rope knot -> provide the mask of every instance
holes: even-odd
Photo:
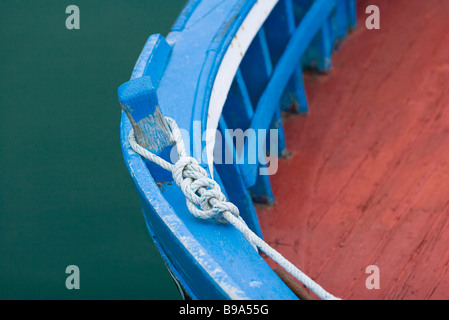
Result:
[[[180,187],[186,198],[187,207],[192,214],[198,218],[207,219],[211,218],[223,223],[230,223],[236,227],[249,241],[256,251],[260,248],[264,252],[280,265],[287,271],[321,297],[327,299],[335,299],[337,298],[327,292],[320,286],[298,269],[275,250],[251,231],[241,217],[239,217],[239,210],[234,204],[227,202],[225,196],[216,182],[208,177],[206,170],[200,166],[195,158],[186,156],[183,140],[175,121],[171,118],[165,117],[172,132],[171,139],[176,145],[180,159],[174,165],[168,162],[142,147],[136,141],[133,130],[130,131],[129,138],[130,145],[134,151],[147,159],[172,172],[173,178],[176,184]]]
[[[213,180],[209,178],[205,169],[200,166],[195,158],[185,156],[179,159],[173,168],[173,177],[175,182],[183,192],[186,197],[186,201],[189,211],[196,217],[204,219],[214,219],[219,222],[224,223],[229,222],[221,216],[223,212],[228,211],[235,216],[239,217],[239,209],[233,204],[226,201],[226,197],[221,190],[220,186]]]

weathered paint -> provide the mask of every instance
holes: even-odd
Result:
[[[118,89],[118,95],[120,104],[132,125],[137,142],[144,148],[168,161],[171,152],[173,148],[173,144],[170,138],[170,131],[160,111],[156,91],[152,83],[151,78],[147,76],[135,78],[121,85]],[[157,182],[165,182],[173,180],[170,173],[149,161],[146,161],[154,177]]]
[[[211,162],[212,158],[215,135],[213,130],[217,128],[219,119],[230,87],[242,59],[255,36],[276,4],[278,0],[270,0],[263,2],[256,2],[242,23],[229,46],[221,62],[213,85],[207,113],[207,124],[206,129],[209,133],[206,138],[207,149],[207,153],[209,161],[208,166],[212,166]]]
[[[333,57],[333,71],[326,76],[307,75],[304,79],[312,112],[306,117],[291,117],[284,123],[292,158],[280,161],[278,173],[272,177],[272,185],[277,201],[276,206],[269,209],[259,208],[258,213],[265,239],[326,288],[344,299],[367,300],[449,300],[449,32],[449,2],[445,0],[428,2],[417,0],[397,1],[363,0],[358,2],[361,25],[348,39]],[[373,31],[364,28],[365,8],[369,5],[377,5],[381,13],[381,29]],[[366,288],[367,269],[371,265],[379,266],[380,274],[380,289]]]
[[[216,128],[229,90],[239,66],[233,59],[241,59],[246,50],[228,52],[235,45],[249,46],[277,1],[212,0],[208,1],[190,1],[167,38],[155,34],[149,38],[135,67],[131,79],[140,81],[148,75],[154,84],[146,99],[159,108],[163,115],[173,118],[180,128],[193,133],[194,121],[202,121],[204,132],[207,127],[210,105],[221,110],[211,126]],[[296,297],[241,234],[231,226],[197,219],[191,215],[186,206],[184,195],[172,181],[158,186],[159,179],[155,174],[156,170],[131,151],[127,138],[132,125],[143,124],[142,128],[149,129],[144,124],[155,120],[147,115],[152,112],[143,112],[144,122],[128,120],[123,113],[121,125],[121,140],[124,157],[141,202],[149,230],[168,266],[188,295],[195,299],[296,299]],[[243,179],[237,180],[240,186],[235,189],[233,179],[226,179],[232,171],[242,177],[241,168],[223,166],[220,174],[201,157],[204,145],[197,146],[190,141],[190,149],[203,166],[209,170],[228,196],[241,204],[241,214],[255,231],[261,233],[253,205],[249,202]],[[229,60],[233,72],[225,71],[223,80],[220,71],[227,55],[234,58]],[[329,9],[324,5],[334,6],[334,1],[319,0],[319,9],[326,13]],[[135,110],[123,101],[127,99],[121,99],[125,111],[132,114]],[[275,111],[265,127],[271,126]],[[216,100],[217,106],[210,99],[218,93]],[[248,125],[254,115],[248,112]],[[305,24],[319,23],[326,17]],[[305,26],[301,22],[297,28],[303,30]],[[214,82],[222,84],[214,89]],[[240,84],[242,89],[245,85],[244,79]],[[298,30],[292,34],[298,38]],[[297,55],[295,59],[299,62],[301,57]],[[291,73],[286,73],[286,77],[291,78]],[[250,16],[252,10],[258,14]],[[243,32],[247,27],[251,33]],[[259,108],[252,107],[257,114]],[[268,185],[264,181],[259,186]],[[273,68],[275,75],[277,66]],[[276,120],[275,125],[281,124]]]

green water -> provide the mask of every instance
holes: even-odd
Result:
[[[135,62],[148,36],[156,32],[166,35],[185,4],[185,0],[119,0],[110,1],[88,0],[63,1],[31,0],[22,1],[2,0],[0,4],[0,180],[0,299],[179,299],[180,295],[148,233],[137,197],[121,155],[119,135],[120,108],[116,96],[117,87],[129,78]],[[80,30],[67,30],[66,25],[66,6],[78,5],[80,12]],[[65,283],[68,276],[65,272],[67,265],[77,265],[80,271],[80,289],[67,290]]]

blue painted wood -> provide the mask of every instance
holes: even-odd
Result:
[[[123,110],[126,114],[133,127],[136,140],[141,146],[157,155],[165,160],[170,161],[170,155],[173,145],[170,139],[170,131],[160,111],[157,95],[150,77],[146,76],[133,79],[121,85],[118,89],[118,95],[120,104]],[[171,173],[151,162],[146,160],[147,165],[156,181],[161,182],[171,181],[172,177]]]
[[[348,12],[349,22],[349,30],[351,31],[356,28],[357,23],[356,10],[356,0],[347,0],[348,2],[348,6],[349,14]]]
[[[232,159],[232,164],[222,165],[216,167],[220,168],[219,174],[222,176],[231,177],[235,180],[234,187],[237,182],[237,188],[230,188],[241,196],[246,206],[247,198],[252,199],[256,202],[266,204],[273,204],[274,198],[271,188],[270,182],[268,177],[257,178],[257,170],[259,166],[248,164],[248,156],[241,161],[245,163],[239,164],[235,155]],[[245,130],[249,127],[251,119],[254,113],[244,79],[239,68],[236,74],[234,81],[230,89],[223,111],[223,116],[219,123],[219,128],[227,142],[232,142],[233,138],[229,135],[229,131],[225,137],[225,129],[238,129]],[[248,208],[248,220],[244,218],[250,226],[258,235],[262,236],[254,207],[252,203]],[[234,143],[223,147],[228,149],[229,154],[236,155],[237,153]],[[239,190],[239,182],[242,181],[245,192]],[[237,178],[234,176],[238,172],[241,177]],[[238,168],[234,168],[234,164],[238,164]],[[247,150],[243,151],[248,154]],[[227,125],[228,121],[231,125]],[[276,126],[283,124],[275,124]],[[277,118],[280,119],[280,114]]]
[[[218,128],[221,133],[223,139],[221,155],[223,155],[221,163],[215,165],[218,174],[223,182],[224,187],[228,192],[228,199],[239,208],[240,214],[247,224],[250,229],[263,239],[262,231],[258,219],[256,211],[253,204],[251,196],[247,189],[243,176],[240,171],[240,167],[235,160],[237,160],[235,148],[229,135],[228,127],[225,119],[222,115],[220,119]],[[231,155],[231,159],[225,159],[226,155]]]
[[[173,35],[173,33],[182,31],[189,20],[191,16],[195,11],[195,10],[201,2],[203,0],[190,0],[183,9],[170,31]]]
[[[260,70],[260,66],[265,65],[262,45],[259,37],[252,43],[246,55],[241,64],[242,72],[246,80],[247,84],[251,88],[250,93],[253,102],[258,101],[256,110],[250,128],[257,132],[268,127],[268,120],[278,114],[277,106],[289,81],[295,73],[295,69],[299,64],[298,57],[302,56],[318,33],[327,19],[331,11],[334,9],[336,2],[331,0],[317,0],[312,4],[307,12],[303,17],[299,25],[292,35],[290,40],[286,46],[283,54],[278,59],[273,76],[266,70]],[[268,184],[268,179],[257,178],[261,171],[255,170],[253,166],[249,165],[242,170],[248,176],[253,175],[257,182]],[[248,146],[256,144],[254,136],[248,136]],[[270,190],[272,187],[265,186],[257,188],[258,191]],[[263,195],[255,198],[264,199]],[[271,76],[271,78],[265,78],[265,76]]]
[[[194,299],[215,299],[248,298],[256,299],[281,297],[288,299],[295,299],[275,277],[270,277],[271,270],[265,263],[261,263],[261,258],[240,233],[231,226],[199,220],[192,216],[185,206],[185,201],[179,201],[182,195],[178,187],[172,182],[163,185],[161,190],[155,183],[140,156],[130,150],[127,135],[131,127],[127,117],[122,115],[122,126],[121,139],[123,151],[128,169],[132,175],[144,212],[145,218],[153,236],[156,240],[162,251],[178,280],[187,290]],[[245,271],[253,268],[258,277],[268,275],[268,281],[257,282],[246,278],[249,274]],[[278,292],[272,289],[277,288]]]
[[[283,110],[295,113],[306,114],[309,110],[307,99],[307,95],[304,87],[302,67],[297,67],[291,78],[288,83],[281,98],[281,105],[283,106]]]
[[[251,44],[241,63],[240,68],[247,87],[252,105],[256,105],[261,94],[265,88],[271,76],[273,68],[267,42],[265,35],[264,28],[262,27]],[[246,164],[241,166],[241,170],[246,177],[251,177],[246,180],[252,183],[247,185],[255,202],[261,202],[265,204],[271,204],[274,200],[272,196],[271,185],[269,179],[258,179],[259,171],[259,166],[254,166],[247,156],[244,160]],[[278,130],[282,131],[281,138],[284,138],[282,123],[281,122],[280,107],[276,107],[276,111],[271,117],[271,128],[275,126]],[[279,146],[283,149],[277,150],[279,154],[285,151],[285,141],[280,141]],[[248,155],[254,155],[249,150],[245,153]],[[259,133],[254,130],[254,137]]]
[[[253,107],[249,95],[247,88],[240,69],[238,69],[228,95],[227,99],[223,108],[221,124],[222,133],[225,130],[241,130],[244,134],[249,126],[254,113]],[[237,141],[233,143],[233,151],[237,156],[233,158],[234,164],[239,166],[239,172],[241,173],[245,188],[249,188],[255,184],[255,177],[253,173],[257,167],[256,161],[253,165],[248,165],[248,154],[246,150],[237,149],[236,145]],[[234,141],[234,135],[231,135],[228,131],[227,140],[229,143]],[[244,156],[240,156],[243,152]]]
[[[271,186],[270,180],[266,165],[260,165],[258,169],[258,173],[256,176],[256,182],[254,186],[249,189],[253,200],[258,203],[270,206],[274,205],[275,199]]]
[[[254,108],[251,102],[247,88],[240,69],[238,69],[235,76],[234,80],[235,82],[238,87],[240,94],[242,98],[243,105],[243,109],[242,112],[244,113],[244,117],[251,119],[254,113]],[[246,128],[249,126],[249,122],[243,126],[239,128]],[[225,105],[228,102],[226,101]]]
[[[272,13],[268,18],[264,25],[267,42],[270,49],[273,66],[277,64],[292,34],[296,27],[292,0],[283,0],[278,2]],[[281,109],[284,111],[296,113],[306,113],[308,108],[305,90],[303,85],[302,66],[298,66],[295,70],[294,74],[289,81],[284,91],[280,100]]]
[[[225,126],[229,129],[240,129],[245,130],[249,127],[251,119],[254,113],[253,107],[249,97],[245,82],[239,69],[236,74],[233,82],[229,91],[222,113],[227,125]]]
[[[332,61],[333,39],[331,38],[330,25],[329,21],[325,21],[322,26],[321,29],[312,41],[311,45],[307,50],[304,56],[303,61],[305,67],[313,69],[321,72],[325,72],[329,71],[332,65]]]
[[[277,108],[274,115],[270,129],[273,129],[278,131],[278,140],[277,142],[278,146],[276,156],[279,158],[284,158],[288,156],[289,154],[286,143],[285,137],[285,133],[283,127],[283,123],[282,119],[281,108]],[[272,152],[270,145],[270,143],[271,139],[267,139],[266,146],[266,150],[267,154]],[[269,134],[268,130],[267,132],[267,136]]]
[[[151,76],[152,85],[156,90],[159,85],[159,82],[166,67],[170,53],[172,48],[167,42],[165,38],[159,34],[154,34],[149,37],[135,66],[132,74],[132,78],[138,78],[144,76]]]
[[[347,35],[349,31],[353,30],[356,26],[356,13],[355,9],[356,7],[355,0],[338,0],[334,9],[330,16],[329,25],[330,26],[329,30],[332,43],[333,49],[337,49]]]
[[[240,65],[238,83],[242,90],[246,90],[246,94],[249,98],[251,106],[253,109],[260,95],[263,91],[269,78],[271,71],[271,65],[264,55],[262,47],[260,32],[254,40],[248,49]],[[258,166],[256,153],[250,151],[246,148],[242,150],[237,147],[237,151],[239,155],[238,162],[240,165],[240,169],[244,179],[246,187],[250,188],[255,185]],[[249,127],[253,114],[254,113],[248,112],[245,114],[242,113],[241,117],[245,117],[251,115],[251,118],[245,119],[248,123],[241,128],[249,135],[256,134],[254,131],[246,131]],[[229,126],[233,128],[233,120],[228,117],[226,120]],[[230,105],[226,104],[226,107],[233,107]]]
[[[206,128],[208,107],[215,76],[226,51],[241,24],[256,1],[232,0],[190,0],[166,38],[159,35],[150,36],[136,64],[130,81],[119,88],[118,92],[123,111],[121,125],[121,143],[124,159],[142,205],[147,226],[167,266],[187,294],[194,299],[297,299],[294,295],[241,234],[232,226],[194,218],[187,209],[184,196],[179,188],[170,180],[159,177],[158,168],[153,168],[129,147],[128,136],[132,126],[139,136],[139,129],[143,132],[139,143],[152,144],[152,137],[157,137],[158,144],[147,148],[167,158],[167,150],[173,147],[162,137],[166,135],[163,122],[156,122],[151,116],[160,111],[165,116],[172,117],[187,136],[186,146],[206,169],[208,159],[204,157],[205,140],[195,141],[193,137],[199,121],[200,138]],[[297,9],[297,0],[279,0],[283,3],[275,8],[274,14],[283,13],[278,17],[272,16],[268,19],[282,28],[276,40],[267,24],[254,40],[241,65],[229,93],[218,128],[222,133],[227,127],[258,130],[272,128],[280,117],[279,101],[285,92],[294,92],[294,99],[306,102],[302,78],[301,58],[329,18],[337,0],[315,0],[296,26],[293,11]],[[227,197],[239,207],[242,216],[253,231],[262,235],[250,194],[268,197],[267,203],[273,201],[268,175],[257,174],[258,169],[267,170],[266,165],[238,165],[234,163],[230,165],[216,163],[213,168],[214,177],[223,189]],[[352,18],[350,1],[347,7],[349,22]],[[231,142],[221,148],[236,148]]]
[[[184,198],[179,188],[172,182],[165,184],[159,188],[140,156],[133,152],[130,148],[127,135],[131,127],[127,117],[123,114],[121,128],[121,141],[125,162],[136,186],[137,193],[142,204],[144,215],[152,235],[168,261],[167,265],[171,267],[179,282],[194,299],[294,299],[295,297],[278,278],[272,275],[272,270],[265,264],[260,256],[237,230],[231,226],[201,220],[194,217],[188,211],[184,201],[178,201]]]
[[[275,113],[272,120],[271,128],[279,131],[278,139],[278,151],[277,156],[281,157],[288,154],[282,122],[281,111],[280,107],[275,109]],[[273,66],[272,59],[269,48],[265,33],[266,24],[259,30],[257,35],[260,42],[263,59],[267,75],[271,77]],[[270,150],[268,142],[267,144],[267,153]],[[276,12],[273,13],[276,14]]]
[[[337,1],[334,19],[334,31],[333,29],[334,37],[334,42],[338,42],[339,44],[346,35],[348,30],[349,18],[348,16],[349,12],[348,5],[348,1],[346,0],[341,0]]]
[[[266,46],[265,40],[262,32],[259,31],[256,37],[248,49],[241,63],[240,67],[250,98],[252,105],[256,106],[260,97],[268,82],[272,72],[272,67],[271,63],[267,58],[266,53],[264,53],[264,46]]]
[[[329,34],[330,22],[328,20],[322,24],[322,30],[318,31],[314,38],[304,53],[302,59],[302,64],[304,68],[309,68],[324,72],[328,71],[331,67],[331,56],[333,44]],[[300,22],[313,4],[315,0],[293,0],[293,5],[296,21]]]
[[[262,299],[297,299],[292,293],[239,232],[232,227],[212,222],[199,221],[189,213],[179,189],[171,183],[163,184],[160,189],[156,184],[153,175],[146,167],[142,159],[130,150],[127,135],[131,127],[126,117],[122,117],[122,148],[125,160],[137,189],[148,225],[161,250],[170,262],[166,264],[171,268],[181,284],[196,299],[220,299],[239,298]],[[176,30],[166,37],[172,49],[157,90],[160,109],[165,116],[172,116],[181,128],[191,133],[193,121],[205,118],[205,109],[192,107],[197,103],[203,103],[194,96],[205,97],[204,92],[209,92],[214,74],[225,51],[224,43],[229,43],[242,20],[255,2],[237,0],[224,2],[216,1],[201,1]],[[199,148],[194,155],[198,157]],[[192,41],[198,45],[192,47]]]
[[[292,36],[283,54],[275,68],[272,76],[259,101],[253,118],[251,124],[251,128],[255,130],[268,127],[269,123],[267,120],[275,111],[276,105],[279,100],[284,89],[294,71],[294,67],[298,65],[298,56],[302,56],[315,36],[322,26],[335,6],[336,0],[316,0],[307,12]]]

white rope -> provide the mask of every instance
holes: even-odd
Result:
[[[171,140],[176,145],[179,156],[179,160],[174,165],[157,156],[139,145],[136,140],[132,128],[129,137],[129,141],[132,148],[135,152],[165,169],[172,172],[173,178],[175,182],[181,189],[186,197],[187,206],[190,212],[196,217],[203,219],[214,219],[219,222],[231,224],[242,233],[253,246],[258,248],[266,254],[281,266],[294,277],[315,293],[319,298],[327,300],[341,300],[325,290],[260,238],[250,229],[239,215],[239,210],[235,205],[227,201],[218,184],[213,180],[209,178],[205,169],[200,166],[195,158],[186,156],[185,151],[184,143],[178,127],[173,119],[166,117],[165,118],[171,130]]]

